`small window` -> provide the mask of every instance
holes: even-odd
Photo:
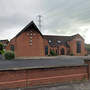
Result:
[[[61,43],[60,39],[59,41],[58,39],[57,43]]]
[[[33,33],[29,34],[32,35],[32,34]]]
[[[53,41],[50,40],[47,42],[51,43]]]
[[[45,46],[45,55],[48,55],[48,46]]]
[[[10,48],[11,51],[14,51],[14,45],[11,45]]]
[[[32,39],[32,37],[29,38]]]
[[[27,36],[29,36],[29,33],[27,33]]]
[[[32,46],[32,43],[30,43],[30,46]]]
[[[32,42],[32,40],[29,41]]]
[[[35,36],[37,34],[34,33],[33,35]]]

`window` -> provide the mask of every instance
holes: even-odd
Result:
[[[51,43],[53,41],[50,40],[47,42]]]
[[[14,51],[14,45],[11,45],[10,48],[11,51]]]
[[[29,38],[32,39],[32,37]]]
[[[57,49],[56,50],[56,54],[58,54]]]
[[[65,55],[65,51],[63,47],[60,51],[61,51],[61,55]]]
[[[32,43],[30,43],[30,46],[32,46]]]
[[[57,43],[61,43],[60,39],[59,41],[58,39]]]
[[[48,46],[45,46],[45,55],[48,55]]]
[[[29,36],[29,33],[27,33],[27,36]]]
[[[32,35],[32,34],[33,33],[29,34]]]
[[[76,45],[77,43],[77,53],[81,53],[81,42],[79,41],[77,41]]]
[[[34,33],[33,35],[35,36],[37,34]]]
[[[32,43],[32,40],[30,40],[30,43]]]

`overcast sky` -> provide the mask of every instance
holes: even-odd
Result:
[[[90,43],[90,9],[90,0],[0,0],[0,39],[10,39],[14,37],[17,33],[21,31],[23,27],[25,27],[30,21],[34,20],[37,25],[38,25],[38,17],[36,16],[41,15],[42,17],[42,26],[41,30],[43,34],[47,34],[64,35],[71,35],[79,33],[85,38],[85,42],[88,43]]]

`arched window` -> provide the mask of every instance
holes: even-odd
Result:
[[[81,53],[81,42],[79,41],[78,40],[76,44],[77,48],[77,53]]]
[[[61,50],[61,55],[64,55],[65,53],[65,51],[63,47]]]
[[[48,46],[45,46],[45,55],[48,55]]]
[[[10,48],[11,51],[14,51],[14,45],[11,45]]]

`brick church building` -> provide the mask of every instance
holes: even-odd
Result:
[[[71,36],[64,36],[48,35],[42,35],[42,34],[37,27],[33,21],[32,22],[31,21],[28,25],[12,39],[10,41],[6,48],[6,50],[11,50],[15,52],[16,57],[32,56],[45,56],[50,55],[50,51],[52,50],[53,51],[58,55],[69,55],[82,56],[86,55],[86,51],[84,41],[84,39],[78,34]]]

